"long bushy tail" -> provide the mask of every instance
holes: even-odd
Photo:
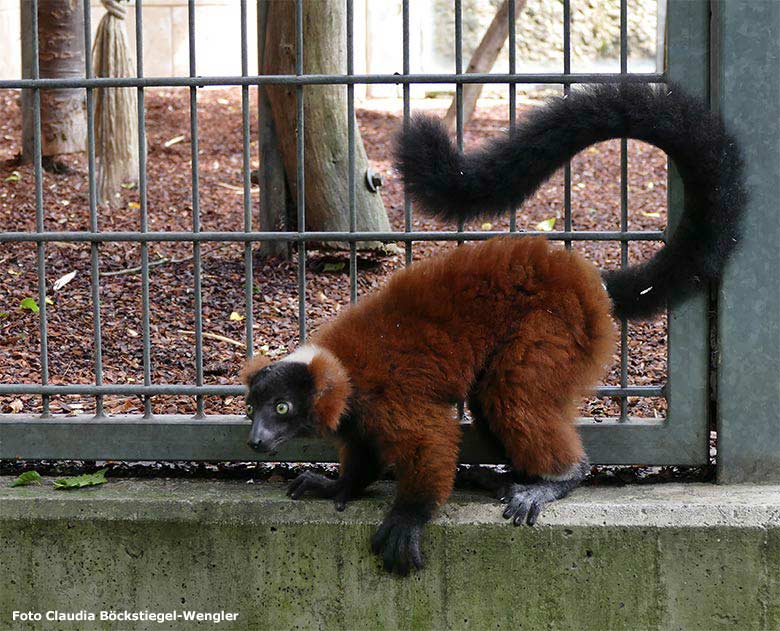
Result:
[[[740,237],[740,219],[747,198],[742,175],[742,161],[739,149],[719,118],[708,111],[700,100],[687,95],[677,86],[654,88],[643,84],[615,83],[574,90],[567,97],[554,99],[529,113],[510,135],[493,141],[480,150],[465,155],[458,152],[440,121],[421,116],[413,119],[408,129],[399,134],[396,147],[396,164],[409,191],[422,210],[450,221],[495,216],[520,206],[559,168],[585,147],[613,138],[634,138],[657,146],[671,157],[680,172],[685,188],[684,212],[672,237],[650,260],[642,264],[603,274],[617,317],[644,318],[685,299],[708,281],[717,278]]]

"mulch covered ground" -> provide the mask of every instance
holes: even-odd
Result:
[[[50,383],[94,383],[89,243],[51,243],[45,249],[48,306]],[[243,230],[242,180],[241,106],[240,90],[201,90],[199,100],[200,209],[202,230]],[[149,230],[187,230],[191,228],[189,107],[187,90],[147,90]],[[175,260],[153,267],[151,278],[152,379],[156,383],[190,384],[195,380],[194,314],[192,244],[150,244],[150,261]],[[203,329],[209,336],[204,341],[205,382],[209,384],[234,384],[244,354],[245,314],[243,244],[206,244],[202,245]],[[100,246],[100,272],[124,272],[100,278],[104,383],[143,383],[141,300],[141,276],[130,271],[141,263],[139,244],[117,243]],[[0,244],[0,383],[33,383],[40,380],[38,315],[20,307],[25,298],[38,298],[35,244]],[[268,259],[256,253],[253,265],[255,290],[253,301],[255,348],[276,356],[296,347],[298,334],[296,260]],[[573,228],[581,230],[619,229],[620,193],[620,142],[609,142],[587,150],[572,162]],[[35,230],[35,185],[31,166],[12,163],[20,148],[20,117],[17,92],[4,91],[0,97],[0,190],[0,231]],[[629,143],[629,229],[660,230],[666,223],[666,158],[660,151],[635,142]],[[390,140],[400,121],[398,104],[370,103],[358,112],[360,128],[373,167],[384,175],[383,198],[393,229],[403,229],[403,193],[390,162]],[[46,230],[89,230],[87,168],[82,155],[63,158],[74,171],[63,175],[45,173],[43,186]],[[349,275],[322,261],[348,260],[345,254],[310,252],[307,267],[307,312],[311,330],[349,302]],[[665,317],[653,322],[630,324],[629,384],[662,384],[666,378],[666,342]],[[518,214],[517,229],[534,229],[538,223],[556,216],[558,229],[563,223],[563,176],[559,172]],[[127,189],[115,208],[100,208],[100,231],[139,230],[138,191]],[[382,285],[391,272],[403,265],[403,255],[362,257],[357,287],[362,295]],[[507,127],[506,104],[483,106],[465,132],[467,148]],[[575,247],[602,268],[617,266],[621,254],[617,244],[575,243]],[[91,413],[95,408],[90,397],[61,396],[51,399],[54,413]],[[153,408],[156,413],[190,413],[195,410],[192,397],[154,397]],[[40,411],[39,397],[0,396],[0,413]],[[664,415],[665,400],[630,398],[629,414],[651,418]],[[139,398],[110,396],[104,400],[107,413],[133,413],[143,410]],[[206,402],[207,413],[242,413],[244,403],[238,398],[209,397]],[[582,413],[599,417],[614,415],[619,408],[614,401],[592,398],[583,403]],[[454,244],[414,244],[414,258],[423,258]],[[650,254],[658,244],[638,243],[629,246],[631,262]],[[414,229],[451,229],[434,221],[414,218]],[[57,279],[75,270],[75,278],[57,292],[52,287]],[[616,361],[603,383],[618,385],[620,372]],[[182,135],[184,140],[166,147],[165,142]],[[495,230],[509,222],[493,222]]]

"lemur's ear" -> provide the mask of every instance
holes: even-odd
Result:
[[[270,364],[271,360],[267,357],[262,355],[256,355],[247,361],[241,370],[239,374],[240,379],[243,384],[249,387],[253,377],[261,370]]]
[[[347,408],[348,400],[352,389],[347,372],[339,360],[331,353],[319,348],[308,365],[314,381],[314,394],[313,405],[319,426],[324,430],[336,431],[340,420]]]

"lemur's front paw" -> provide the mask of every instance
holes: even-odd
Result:
[[[333,480],[325,476],[306,471],[293,480],[290,484],[287,490],[287,495],[296,500],[302,498],[305,494],[309,493],[315,497],[322,498],[330,498],[334,499],[336,509],[340,511],[344,510],[346,503],[350,499],[347,485],[343,483],[342,479]]]
[[[371,541],[373,553],[383,557],[385,570],[403,575],[407,575],[412,567],[419,569],[423,569],[424,563],[420,548],[420,543],[423,527],[425,521],[415,516],[394,511],[388,515],[373,536]]]

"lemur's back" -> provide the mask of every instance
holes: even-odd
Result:
[[[597,270],[577,254],[552,246],[543,238],[518,238],[506,237],[461,246],[437,257],[418,262],[394,275],[382,289],[363,299],[323,327],[313,338],[314,342],[331,350],[345,364],[358,390],[376,390],[380,383],[403,383],[405,387],[452,399],[464,398],[479,372],[496,349],[510,342],[521,323],[531,313],[542,312],[545,322],[565,323],[585,355],[597,352],[596,362],[604,363],[605,350],[613,343],[609,300]]]

